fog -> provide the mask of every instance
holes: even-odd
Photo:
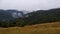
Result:
[[[54,8],[60,8],[60,0],[0,0],[0,9],[6,9],[4,10],[8,9],[12,9],[23,10],[33,11],[34,10],[46,10]]]

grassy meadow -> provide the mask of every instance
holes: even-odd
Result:
[[[42,24],[30,25],[23,27],[14,27],[4,28],[0,28],[0,34],[60,34],[60,22],[54,22],[52,23],[46,23]]]

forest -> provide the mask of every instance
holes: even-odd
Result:
[[[60,8],[54,8],[56,9],[43,10],[39,10],[28,13],[25,14],[21,11],[20,10],[21,15],[19,15],[21,16],[17,15],[14,17],[10,16],[12,15],[8,13],[12,13],[13,11],[19,13],[19,11],[15,10],[10,10],[8,11],[4,10],[0,10],[0,27],[12,27],[16,26],[19,27],[23,27],[27,25],[32,25],[37,24],[46,23],[51,22],[49,23],[54,22],[60,22]],[[4,12],[3,13],[3,11],[4,11]],[[5,11],[6,11],[6,12],[5,13]],[[16,17],[17,16],[19,17]],[[3,19],[3,20],[2,21],[2,19]],[[5,19],[5,20],[4,21],[4,19]]]

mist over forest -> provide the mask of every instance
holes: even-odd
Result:
[[[6,10],[0,9],[0,27],[8,27],[19,26],[20,27],[21,26],[22,27],[26,25],[38,24],[51,22],[60,22],[60,8],[53,8],[55,9],[43,10],[38,10],[30,12],[26,11],[22,10],[24,11],[14,10]]]

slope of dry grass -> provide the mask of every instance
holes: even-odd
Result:
[[[51,23],[39,24],[33,25],[22,27],[16,27],[4,28],[0,28],[0,34],[60,34],[60,22],[53,22],[55,23]]]

